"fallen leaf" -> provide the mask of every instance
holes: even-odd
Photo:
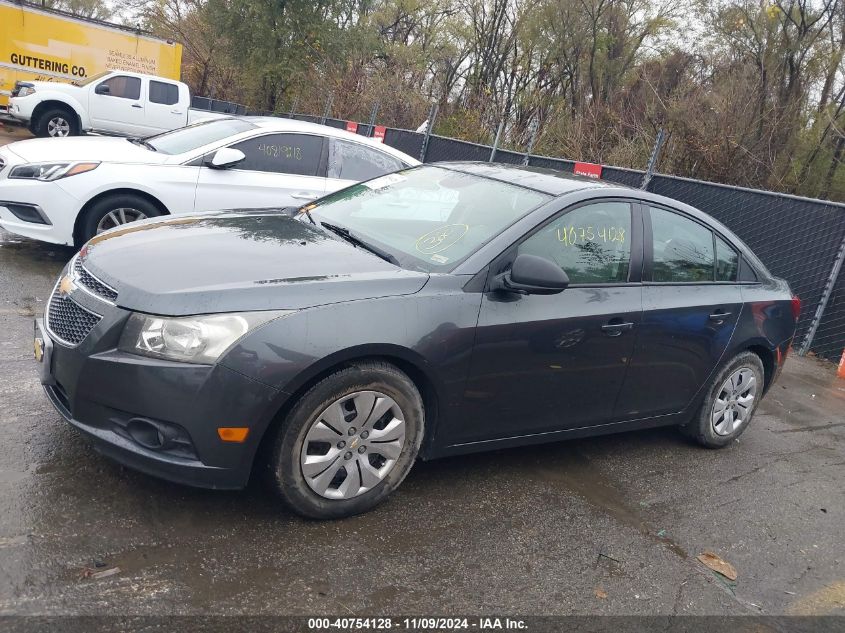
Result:
[[[710,569],[733,581],[737,580],[737,572],[733,566],[714,553],[709,551],[705,551],[697,556],[698,560]]]
[[[608,595],[602,588],[598,587],[596,587],[594,591],[595,591],[595,596],[600,599],[607,599]]]
[[[109,569],[93,573],[89,576],[93,579],[99,579],[111,576],[117,574],[121,571],[119,567],[114,567]]]

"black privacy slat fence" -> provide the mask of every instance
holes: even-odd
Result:
[[[803,304],[794,346],[803,351],[810,351],[830,360],[839,361],[845,347],[845,272],[840,271],[845,254],[845,204],[748,189],[655,173],[648,183],[647,190],[690,204],[711,215],[726,225],[751,247],[774,275],[786,279]],[[425,162],[448,161],[488,161],[535,166],[572,173],[575,165],[573,160],[533,155],[522,152],[506,150],[432,134],[427,139],[426,134],[402,129],[386,128],[384,138],[386,144]],[[601,179],[637,188],[641,185],[646,172],[603,165]],[[194,97],[195,107],[240,114],[270,114],[262,112],[248,112],[242,105]],[[347,120],[292,113],[279,116],[318,123],[341,129],[347,128]],[[373,137],[373,130],[369,124],[357,123],[357,134]]]

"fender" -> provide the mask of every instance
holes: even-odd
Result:
[[[91,126],[90,117],[85,106],[74,96],[58,90],[41,90],[39,86],[39,91],[35,94],[39,97],[39,102],[33,110],[40,109],[48,102],[60,102],[74,111],[80,120],[80,126],[82,130],[90,130]]]

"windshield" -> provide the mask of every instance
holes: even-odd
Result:
[[[111,74],[112,71],[104,71],[83,79],[71,82],[79,87],[85,86],[91,83],[99,80],[107,75]]]
[[[183,153],[191,151],[211,143],[223,140],[231,136],[258,128],[253,124],[242,119],[227,118],[206,121],[182,128],[149,137],[145,140],[159,152],[170,155]]]
[[[435,166],[422,166],[386,175],[339,191],[307,207],[316,221],[325,221],[342,227],[393,255],[405,267],[421,269],[431,272],[446,272],[534,208],[551,199],[548,195],[519,186]]]

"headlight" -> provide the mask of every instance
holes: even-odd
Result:
[[[98,162],[50,162],[46,163],[38,163],[19,165],[13,168],[9,173],[8,179],[27,179],[43,181],[51,181],[87,172],[96,168],[101,164]]]
[[[118,346],[121,351],[175,361],[203,364],[212,364],[229,348],[249,331],[274,319],[292,314],[292,310],[248,312],[188,317],[162,317],[133,313],[125,326]]]
[[[25,97],[31,95],[35,93],[35,88],[31,86],[23,86],[18,90],[17,97]]]

